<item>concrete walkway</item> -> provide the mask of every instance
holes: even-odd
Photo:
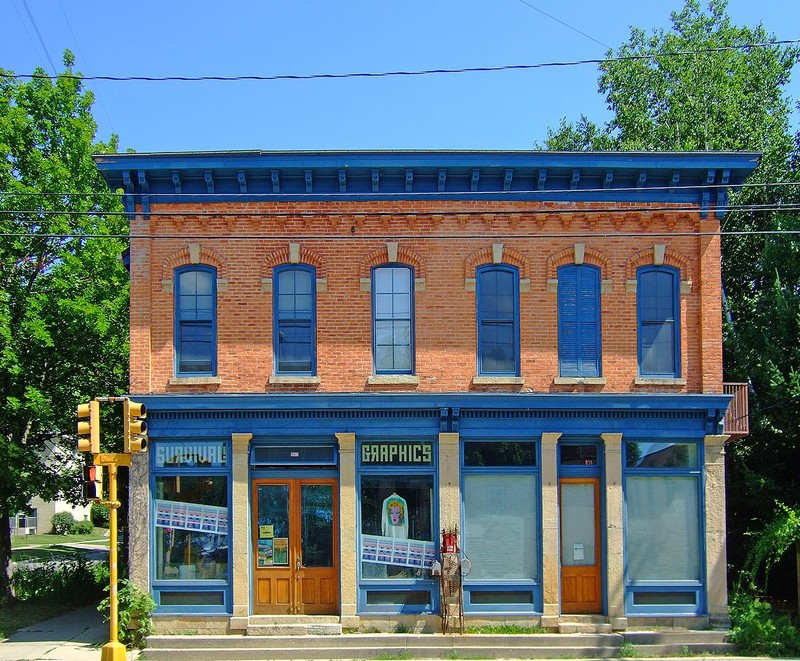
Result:
[[[0,661],[99,661],[101,657],[101,648],[109,639],[109,626],[95,607],[83,607],[65,615],[20,629],[8,639],[0,641]],[[138,659],[139,652],[128,652],[128,660]]]

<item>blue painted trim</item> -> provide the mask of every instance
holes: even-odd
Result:
[[[709,188],[677,191],[673,174],[678,171],[682,186],[728,185],[736,189],[756,166],[760,155],[755,152],[578,152],[393,151],[277,152],[244,151],[95,155],[96,165],[112,190],[125,187],[126,211],[132,212],[135,204],[144,204],[147,194],[151,203],[210,200],[204,172],[212,172],[215,193],[234,195],[223,199],[324,200],[404,199],[492,199],[688,203],[700,206],[711,197]],[[149,191],[142,190],[125,176],[133,170],[145,173]],[[177,198],[171,172],[179,171],[185,197]],[[240,172],[249,183],[247,194],[241,191]],[[344,172],[347,192],[341,192],[340,170]],[[715,173],[714,181],[709,181],[709,172]]]
[[[476,272],[476,302],[477,324],[477,366],[478,374],[492,376],[504,375],[519,376],[520,372],[520,315],[519,292],[519,272],[517,267],[504,264],[492,264],[479,267]],[[483,277],[493,272],[507,273],[512,275],[512,289],[511,294],[513,298],[512,324],[514,361],[514,368],[512,372],[504,371],[492,371],[483,367],[484,353],[482,349],[485,334],[484,325],[492,321],[499,323],[508,323],[508,320],[488,320],[483,316],[482,304],[488,295],[483,290]]]
[[[275,375],[316,375],[317,365],[317,311],[316,288],[316,270],[313,266],[302,264],[285,264],[273,268],[273,321],[272,325],[273,339],[273,367]],[[293,271],[302,271],[310,274],[310,289],[307,293],[311,298],[312,304],[310,324],[311,338],[311,371],[292,371],[279,369],[279,348],[280,334],[279,330],[280,314],[279,300],[280,292],[280,274]]]
[[[415,374],[415,275],[413,266],[397,262],[399,263],[384,263],[371,268],[371,309],[373,374],[391,375],[395,374],[404,375]],[[378,369],[376,360],[377,352],[376,338],[377,334],[377,312],[376,297],[378,293],[375,281],[377,271],[384,268],[393,269],[406,269],[409,273],[409,291],[408,296],[410,313],[409,317],[410,329],[410,369],[404,370],[396,370]],[[401,321],[405,318],[391,316],[393,317],[382,321]]]
[[[191,264],[174,269],[173,296],[173,308],[174,312],[173,319],[173,348],[174,372],[176,376],[215,376],[217,371],[217,270],[213,266]],[[181,372],[179,368],[181,356],[180,335],[181,314],[180,307],[180,274],[194,271],[208,273],[211,277],[213,306],[211,324],[212,346],[212,369],[207,372]]]
[[[674,267],[649,265],[637,269],[637,349],[639,372],[640,376],[660,378],[679,378],[681,374],[681,334],[680,299],[680,271]],[[643,327],[642,319],[643,315],[642,309],[645,298],[652,296],[651,292],[644,287],[642,280],[643,276],[655,273],[668,274],[672,279],[672,304],[673,324],[672,337],[674,352],[673,370],[669,372],[644,372],[642,368],[643,356],[642,331]]]

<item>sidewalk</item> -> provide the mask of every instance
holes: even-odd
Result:
[[[41,660],[54,661],[99,661],[101,657],[101,648],[109,639],[109,624],[103,621],[103,615],[93,607],[83,607],[65,615],[20,629],[9,638],[0,642],[0,661],[37,661]],[[127,654],[129,660],[139,659],[138,650]]]

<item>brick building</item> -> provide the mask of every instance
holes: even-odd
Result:
[[[394,628],[399,622],[440,626],[440,580],[431,573],[444,529],[456,529],[464,567],[463,606],[467,622],[504,620],[556,628],[562,615],[585,612],[619,630],[649,616],[705,624],[727,618],[723,445],[728,436],[722,422],[731,396],[723,393],[719,213],[730,187],[739,186],[758,162],[753,153],[247,152],[103,155],[95,158],[111,189],[122,189],[131,221],[131,395],[149,407],[150,448],[131,468],[131,575],[154,594],[159,622],[237,632],[262,615],[334,615],[343,626]]]

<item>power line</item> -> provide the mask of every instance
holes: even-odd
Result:
[[[51,76],[40,74],[1,74],[5,77],[17,79],[49,79],[54,80],[60,77],[82,80],[119,82],[205,82],[209,81],[222,82],[336,79],[363,78],[375,78],[405,76],[418,76],[440,74],[456,74],[538,69],[554,67],[567,67],[591,64],[595,65],[612,62],[689,56],[707,53],[723,52],[763,48],[800,43],[800,39],[793,39],[729,46],[724,46],[702,49],[651,54],[618,56],[607,58],[564,61],[517,65],[503,65],[491,67],[470,67],[447,69],[402,70],[379,72],[364,72],[304,74],[248,75],[224,76],[211,75],[193,76],[117,76],[105,75],[83,76],[72,74],[60,74],[60,76]]]
[[[21,0],[24,7],[28,15],[30,21],[40,42],[42,47],[54,73],[54,74],[58,71],[50,55],[43,38],[38,28],[38,26],[29,8],[26,0]]]
[[[524,0],[519,0],[519,2],[568,28],[581,35],[610,50],[612,48],[607,45],[575,27],[552,15]]]

